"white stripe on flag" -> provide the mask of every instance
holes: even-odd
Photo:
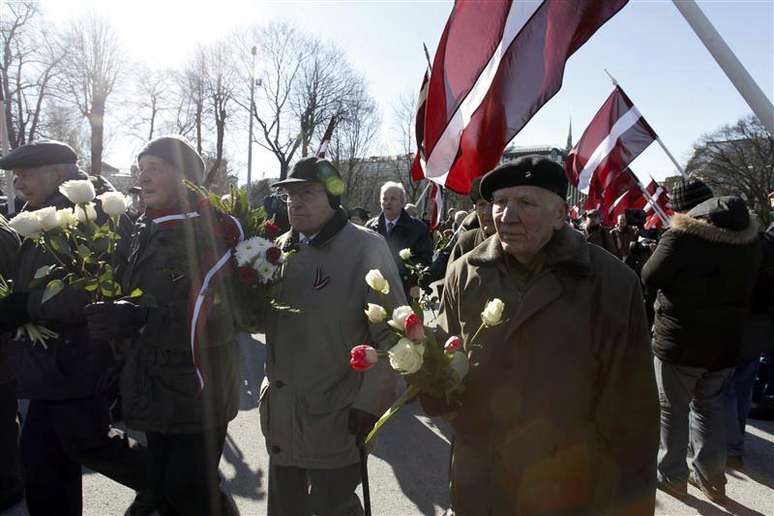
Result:
[[[426,178],[444,186],[446,179],[457,155],[462,133],[476,111],[488,94],[502,60],[511,44],[544,1],[527,1],[513,0],[505,24],[501,40],[473,86],[445,128],[441,136],[436,143],[426,163]]]
[[[654,203],[658,203],[660,197],[664,191],[663,187],[659,186],[655,192],[648,201],[643,209],[646,213],[654,208]]]
[[[578,190],[585,194],[588,194],[590,182],[593,175],[597,168],[615,147],[620,137],[633,126],[634,126],[642,116],[635,106],[632,106],[627,112],[616,121],[607,137],[601,141],[589,158],[579,176]]]
[[[608,210],[608,214],[612,214],[617,207],[620,203],[630,192],[630,190],[627,190],[617,198],[611,205]]]

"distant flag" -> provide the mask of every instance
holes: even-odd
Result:
[[[336,123],[336,117],[334,114],[331,118],[322,139],[321,140],[315,157],[321,158],[325,158],[332,136]]]
[[[646,216],[645,228],[650,229],[663,226],[663,222],[662,218],[669,219],[673,214],[667,190],[652,179],[645,188],[639,181],[632,188],[625,192],[617,199],[612,204],[609,209],[610,216],[610,220],[614,220],[620,215],[625,214],[626,209],[640,209],[644,211]]]
[[[635,175],[630,169],[627,168],[620,173],[608,175],[608,180],[607,184],[602,185],[600,181],[595,181],[591,186],[587,194],[585,205],[586,210],[594,208],[599,209],[602,220],[607,225],[612,225],[615,221],[615,216],[613,212],[613,206],[618,199],[624,194],[632,189],[639,190],[639,181]]]
[[[417,102],[417,109],[415,117],[415,139],[417,147],[417,152],[411,168],[411,176],[414,181],[418,181],[424,179],[424,165],[426,158],[424,152],[424,131],[425,109],[429,79],[429,71],[425,71],[422,84]]]
[[[655,133],[620,87],[616,86],[611,94],[596,114],[576,145],[570,152],[565,163],[565,170],[569,180],[581,192],[595,198],[603,196],[605,191],[612,185],[627,168],[629,164],[657,138]],[[617,197],[626,190],[621,190],[612,194]]]
[[[467,193],[474,178],[490,170],[498,163],[507,144],[542,106],[561,88],[566,60],[579,48],[610,18],[626,4],[628,0],[591,0],[576,2],[562,0],[482,2],[474,0],[457,0],[444,30],[436,51],[428,90],[424,131],[424,151],[427,158],[425,172],[426,177],[459,193]]]
[[[443,216],[444,203],[443,196],[443,189],[437,184],[433,182],[429,196],[431,209],[431,220],[430,230],[435,231],[441,223]]]

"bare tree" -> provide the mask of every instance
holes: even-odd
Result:
[[[132,133],[143,141],[151,141],[162,125],[163,115],[172,109],[171,102],[171,90],[170,79],[175,75],[169,70],[154,70],[145,65],[138,65],[133,72],[134,91],[129,106],[130,118],[127,123]]]
[[[236,68],[232,52],[233,47],[229,46],[226,42],[220,41],[207,48],[202,50],[204,54],[202,58],[203,68],[204,95],[209,105],[208,111],[211,115],[215,133],[215,145],[214,158],[205,179],[205,185],[212,184],[217,175],[229,175],[225,168],[221,171],[224,155],[224,143],[227,120],[230,116],[230,112],[238,80]]]
[[[92,13],[72,22],[61,34],[60,47],[64,52],[61,77],[58,88],[60,100],[72,102],[87,120],[91,130],[91,173],[98,176],[101,172],[104,137],[104,122],[107,100],[114,91],[119,80],[124,62],[123,52],[115,31],[105,19]]]
[[[694,153],[687,164],[686,171],[701,178],[719,194],[734,195],[741,195],[756,212],[761,222],[765,226],[772,222],[768,194],[774,190],[774,138],[754,115],[749,115],[733,124],[724,126],[712,133],[703,136],[694,145]]]
[[[396,171],[405,187],[410,199],[416,199],[422,183],[414,182],[411,177],[411,167],[416,151],[415,123],[416,119],[416,94],[409,90],[403,90],[392,106],[392,133],[398,152],[398,158],[395,162]]]
[[[0,4],[0,42],[2,53],[0,60],[0,84],[5,100],[4,114],[6,118],[10,145],[14,147],[35,139],[40,128],[41,116],[52,78],[63,54],[55,49],[48,34],[38,23],[39,13],[37,2],[8,2]]]

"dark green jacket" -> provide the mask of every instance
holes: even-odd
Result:
[[[138,288],[144,291],[140,303],[149,307],[148,319],[140,334],[124,350],[125,362],[120,381],[123,415],[128,426],[133,429],[171,434],[194,433],[225,424],[236,416],[239,402],[238,381],[238,356],[229,264],[225,276],[219,274],[209,288],[215,302],[209,312],[204,332],[200,334],[198,356],[205,387],[201,392],[193,362],[190,339],[191,318],[189,308],[192,279],[203,276],[207,271],[199,259],[207,251],[220,258],[226,249],[214,243],[213,228],[202,218],[189,219],[168,226],[157,224],[143,216],[137,222],[131,243],[128,264],[122,279],[127,292]]]

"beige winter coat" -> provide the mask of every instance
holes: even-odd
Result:
[[[364,312],[367,303],[377,303],[390,310],[396,306],[406,304],[397,269],[385,240],[375,232],[346,222],[346,217],[339,213],[310,244],[294,244],[298,236],[292,232],[282,236],[283,246],[296,248],[283,267],[281,280],[273,292],[278,303],[299,311],[271,311],[267,320],[267,352],[266,377],[261,389],[260,411],[262,428],[273,464],[311,469],[340,468],[360,461],[355,439],[348,431],[348,417],[351,407],[379,416],[394,402],[396,377],[385,362],[365,373],[355,372],[349,365],[351,347],[368,342],[375,347],[387,347],[397,340],[386,324],[370,325]],[[390,295],[384,296],[370,289],[364,279],[369,269],[379,269],[391,285]]]

